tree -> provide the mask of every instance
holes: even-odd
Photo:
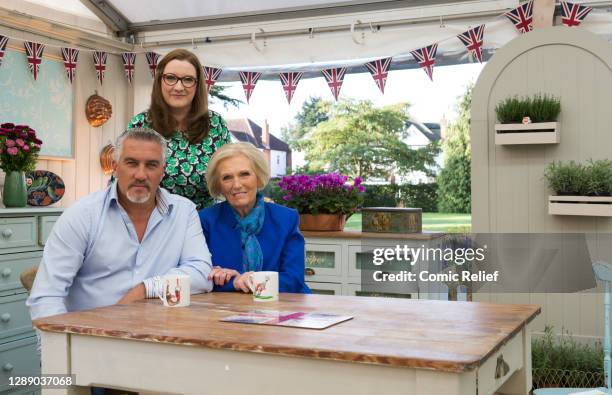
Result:
[[[414,151],[401,140],[405,132],[408,115],[408,104],[398,104],[376,109],[370,101],[342,101],[332,107],[328,120],[319,123],[298,145],[305,153],[305,158],[309,163],[311,169],[331,171],[337,171],[348,176],[361,178],[380,177],[388,178],[392,174],[406,174],[412,171],[419,170],[431,175],[431,168],[435,166],[434,157],[437,149],[434,145]]]
[[[470,122],[470,114],[473,85],[469,85],[458,103],[459,116],[455,123],[450,126],[448,135],[443,143],[443,151],[445,156],[444,165],[437,179],[439,189],[438,193],[439,199],[438,206],[440,212],[463,213],[471,213],[471,173]]]
[[[217,100],[221,101],[225,108],[228,108],[230,105],[236,107],[243,103],[243,101],[228,96],[223,92],[227,87],[214,84],[209,91],[209,94],[212,100],[212,101]]]
[[[296,148],[300,140],[309,132],[320,123],[329,119],[329,114],[331,107],[331,102],[325,101],[318,97],[311,97],[303,103],[302,108],[295,118],[296,124],[282,129],[282,135],[283,141],[287,142],[292,148]]]

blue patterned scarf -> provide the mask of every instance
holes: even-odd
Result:
[[[234,214],[237,221],[236,227],[240,232],[243,257],[243,267],[245,271],[261,271],[263,266],[263,257],[261,247],[256,236],[261,230],[264,222],[265,212],[265,207],[262,193],[257,193],[256,199],[256,203],[252,210],[243,218],[234,210]]]

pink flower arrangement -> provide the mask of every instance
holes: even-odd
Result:
[[[42,142],[36,135],[35,131],[26,125],[15,125],[12,123],[4,123],[0,125],[0,168],[6,172],[15,171],[29,171],[34,170]]]

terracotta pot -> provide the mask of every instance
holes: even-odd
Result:
[[[339,231],[343,230],[346,220],[346,215],[340,214],[319,214],[315,215],[309,214],[300,214],[300,222],[299,229],[305,231]]]

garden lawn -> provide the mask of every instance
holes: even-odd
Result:
[[[423,213],[423,230],[453,233],[470,232],[471,230],[471,214],[438,213]],[[345,230],[361,230],[361,213],[356,213],[349,218],[345,227]]]

